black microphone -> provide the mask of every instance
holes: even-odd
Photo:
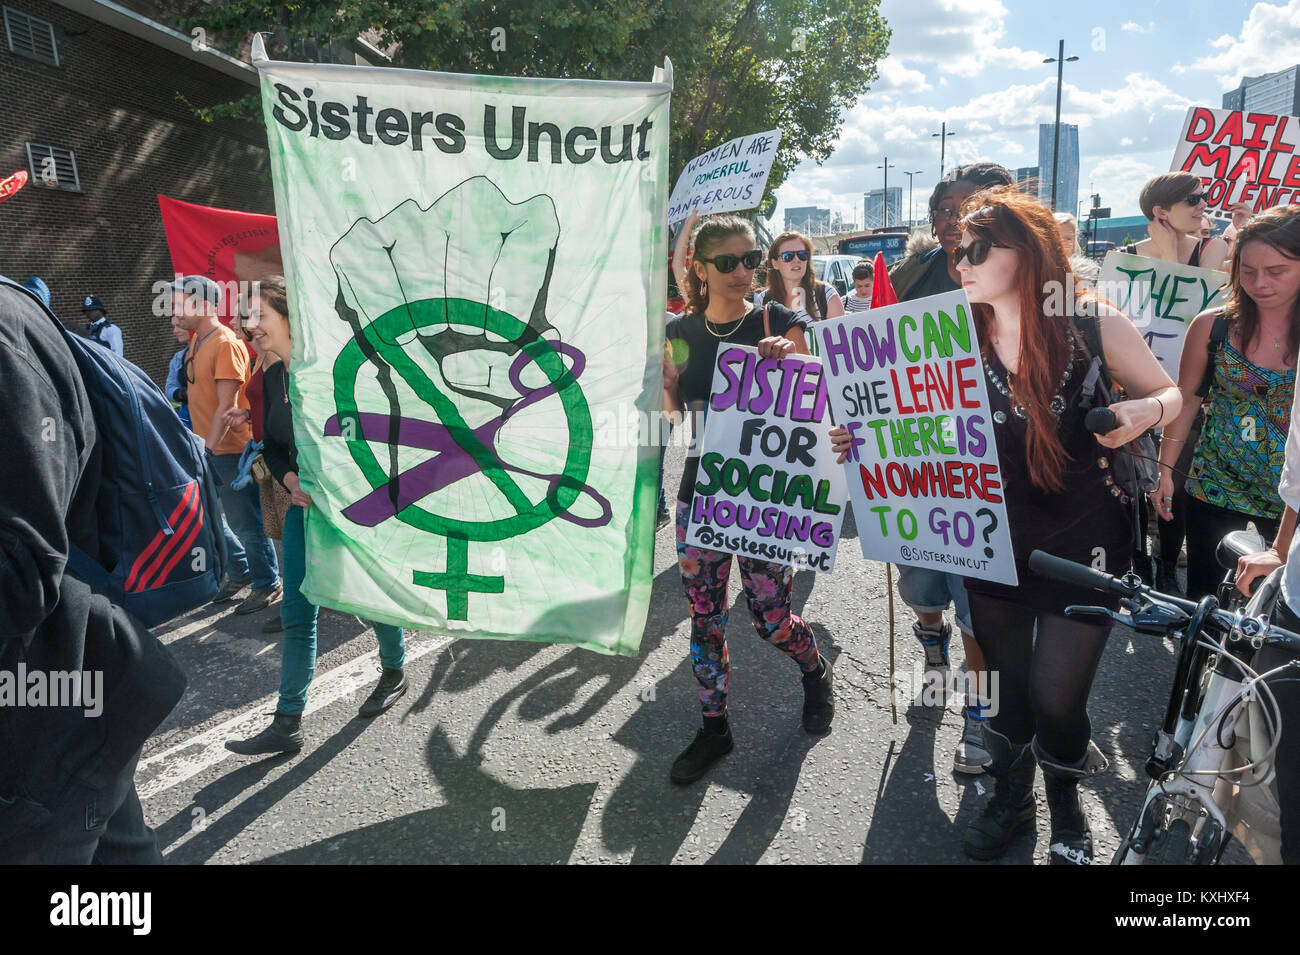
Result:
[[[1095,434],[1106,434],[1116,429],[1118,425],[1115,413],[1108,407],[1095,407],[1087,412],[1084,421],[1084,425],[1087,430]]]

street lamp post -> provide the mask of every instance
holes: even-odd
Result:
[[[1058,58],[1047,58],[1042,62],[1046,64],[1054,62],[1058,64],[1058,79],[1056,95],[1056,104],[1052,166],[1051,207],[1054,212],[1056,208],[1058,181],[1058,164],[1061,102],[1063,74],[1063,67],[1065,62],[1074,62],[1078,60],[1078,56],[1064,57],[1064,39],[1059,41]]]
[[[908,221],[909,229],[914,221],[914,208],[913,199],[914,195],[913,186],[913,179],[914,175],[921,174],[923,170],[905,171],[904,174],[909,178],[909,214]]]
[[[888,163],[888,157],[884,156],[884,164],[877,167],[884,170],[884,186],[882,196],[883,218],[882,227],[888,228],[888,169],[896,165]]]
[[[947,137],[954,135],[954,133],[946,130],[946,121],[941,123],[941,132],[931,133],[932,137],[938,137],[941,141],[941,147],[940,180],[942,180],[943,176],[945,161],[945,149]]]

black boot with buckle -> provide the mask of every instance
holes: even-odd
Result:
[[[1051,822],[1050,865],[1093,865],[1093,843],[1089,823],[1079,798],[1078,783],[1080,779],[1099,773],[1107,768],[1108,762],[1097,746],[1090,740],[1084,756],[1074,763],[1063,763],[1044,751],[1035,737],[1032,743],[1032,749],[1043,771]]]
[[[984,723],[984,739],[991,761],[984,771],[995,780],[994,794],[977,818],[969,824],[963,835],[963,848],[968,856],[981,860],[990,860],[1002,856],[1018,836],[1034,829],[1036,809],[1033,788],[1036,765],[1030,743],[1016,744]]]

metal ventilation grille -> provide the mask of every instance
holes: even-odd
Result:
[[[13,53],[55,66],[59,65],[56,41],[52,24],[6,6],[2,9],[9,50]]]
[[[32,185],[37,187],[56,188],[74,191],[81,191],[74,153],[70,150],[60,147],[28,142],[27,147]]]

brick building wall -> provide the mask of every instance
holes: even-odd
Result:
[[[34,181],[0,205],[0,272],[20,282],[36,274],[51,288],[53,309],[71,328],[85,330],[80,306],[85,295],[98,294],[123,332],[125,355],[161,384],[171,355],[178,347],[165,319],[153,316],[153,282],[173,276],[156,197],[159,193],[193,203],[274,215],[265,133],[258,125],[225,121],[204,124],[178,96],[199,108],[229,101],[257,92],[253,85],[45,0],[3,0],[5,5],[54,24],[60,66],[55,67],[13,54],[0,36],[0,178],[29,167],[26,145],[29,141],[73,150],[82,191],[43,187]]]

